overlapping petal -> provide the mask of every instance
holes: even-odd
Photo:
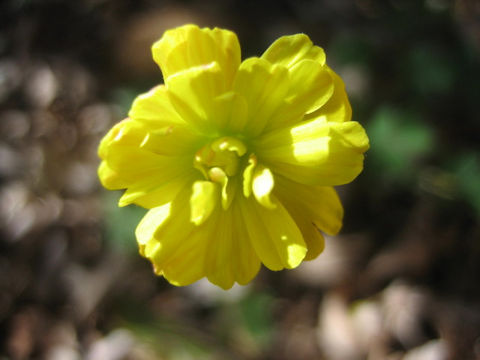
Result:
[[[322,48],[314,45],[307,35],[303,34],[295,34],[297,35],[284,36],[278,39],[266,50],[262,56],[263,59],[267,60],[271,63],[281,65],[290,68],[296,65],[299,61],[307,59],[313,60],[322,66],[325,64],[326,57]]]
[[[272,270],[280,270],[286,268],[293,268],[299,265],[306,255],[307,248],[301,233],[297,226],[282,204],[279,203],[274,209],[268,209],[260,205],[254,199],[250,198],[239,202],[242,216],[247,232],[249,238],[255,251],[262,262],[266,267]]]
[[[216,225],[215,230],[211,237],[211,242],[206,257],[206,275],[210,282],[216,284],[225,289],[231,288],[235,282],[242,284],[247,284],[259,271],[261,262],[248,238],[242,219],[238,204],[236,203],[226,211],[218,211],[213,220]],[[231,229],[235,229],[234,233]]]
[[[248,118],[244,129],[240,129],[250,136],[255,136],[260,134],[275,112],[282,103],[289,90],[289,82],[285,80],[288,75],[286,68],[282,66],[275,66],[267,61],[260,58],[251,58],[246,60],[241,64],[233,84],[233,90],[240,95],[246,100],[248,111]]]
[[[99,147],[99,155],[103,160],[99,170],[99,177],[105,187],[112,189],[128,188],[119,201],[119,205],[123,206],[134,203],[147,208],[158,206],[168,201],[184,186],[187,181],[195,176],[194,169],[190,168],[191,156],[180,153],[172,156],[154,152],[150,149],[145,149],[142,145],[148,136],[148,127],[139,122],[129,119],[116,125],[104,138]]]
[[[171,76],[177,73],[194,67],[203,66],[214,62],[218,63],[222,70],[226,87],[231,84],[240,63],[240,47],[236,34],[230,31],[216,28],[212,30],[207,28],[200,29],[197,25],[187,25],[181,27],[166,31],[162,38],[152,46],[152,52],[155,62],[160,66],[166,83],[168,84]]]
[[[328,69],[329,73],[333,80],[334,88],[332,95],[324,105],[315,111],[305,116],[305,120],[319,119],[330,122],[346,122],[351,120],[352,114],[352,109],[345,90],[345,86],[341,78],[334,72],[330,69]]]

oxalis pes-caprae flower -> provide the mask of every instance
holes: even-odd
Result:
[[[136,204],[149,210],[135,231],[141,254],[152,262],[156,274],[161,275],[174,285],[188,285],[203,277],[226,290],[235,283],[246,284],[258,273],[261,263],[272,270],[297,267],[302,261],[316,258],[325,247],[322,233],[335,234],[341,229],[343,209],[333,186],[351,182],[363,169],[363,154],[369,147],[367,135],[360,124],[351,120],[351,109],[341,78],[327,66],[324,51],[303,34],[280,37],[260,56],[241,61],[240,46],[235,34],[229,30],[200,28],[193,24],[167,31],[152,47],[153,58],[161,69],[165,83],[136,98],[126,119],[114,126],[103,139],[99,147],[99,155],[102,160],[99,170],[100,181],[108,189],[127,189],[119,201],[119,206]]]

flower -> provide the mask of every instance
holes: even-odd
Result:
[[[240,48],[236,35],[232,31],[186,25],[166,32],[152,47],[153,58],[161,69],[165,83],[136,98],[126,119],[114,126],[103,139],[99,147],[100,164],[99,176],[106,189],[127,189],[119,201],[119,206],[136,204],[149,210],[136,229],[140,253],[152,262],[155,273],[163,276],[173,285],[188,285],[204,277],[226,290],[235,283],[246,284],[258,273],[261,263],[272,270],[297,267],[302,261],[316,258],[325,247],[322,233],[335,234],[341,229],[343,209],[333,186],[351,182],[363,169],[363,154],[369,147],[367,135],[360,124],[351,120],[351,109],[341,78],[327,66],[324,51],[303,34],[280,37],[260,56],[241,61]]]

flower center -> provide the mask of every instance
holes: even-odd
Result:
[[[214,182],[223,183],[226,177],[231,177],[236,175],[239,169],[239,160],[246,153],[247,149],[245,145],[238,139],[231,137],[222,137],[200,148],[195,155],[194,162],[194,167],[201,171],[205,178]]]

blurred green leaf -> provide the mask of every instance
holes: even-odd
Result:
[[[106,237],[107,241],[111,243],[113,247],[126,252],[133,253],[138,253],[137,243],[135,237],[135,229],[141,219],[146,213],[145,209],[132,205],[125,207],[118,207],[118,201],[121,195],[121,192],[109,191],[103,191],[103,203],[105,214],[105,219]]]
[[[244,325],[249,334],[252,336],[260,347],[263,348],[271,342],[274,329],[273,316],[272,311],[274,299],[272,296],[266,293],[257,292],[253,292],[239,303],[239,307]]]
[[[454,173],[457,179],[457,182],[460,194],[480,213],[480,154],[471,152],[461,156],[455,161],[454,169]]]
[[[327,50],[328,56],[330,59],[334,59],[337,64],[368,64],[371,62],[372,50],[370,45],[364,41],[364,39],[359,37],[354,34],[346,34],[335,37]]]
[[[423,95],[433,95],[446,93],[452,89],[454,85],[456,77],[456,66],[446,52],[430,47],[424,45],[420,45],[413,48],[410,53],[408,61],[409,67],[409,77],[416,93]]]
[[[432,151],[434,143],[432,131],[430,127],[423,123],[418,115],[407,111],[394,108],[390,106],[383,106],[377,110],[367,127],[367,132],[370,138],[371,148],[368,153],[369,160],[375,167],[374,171],[380,171],[379,176],[387,177],[401,181],[408,181],[415,177],[419,167],[418,161],[427,154]]]
[[[140,90],[132,88],[120,87],[113,90],[110,95],[111,101],[119,107],[121,114],[127,115],[134,100],[141,92]]]

